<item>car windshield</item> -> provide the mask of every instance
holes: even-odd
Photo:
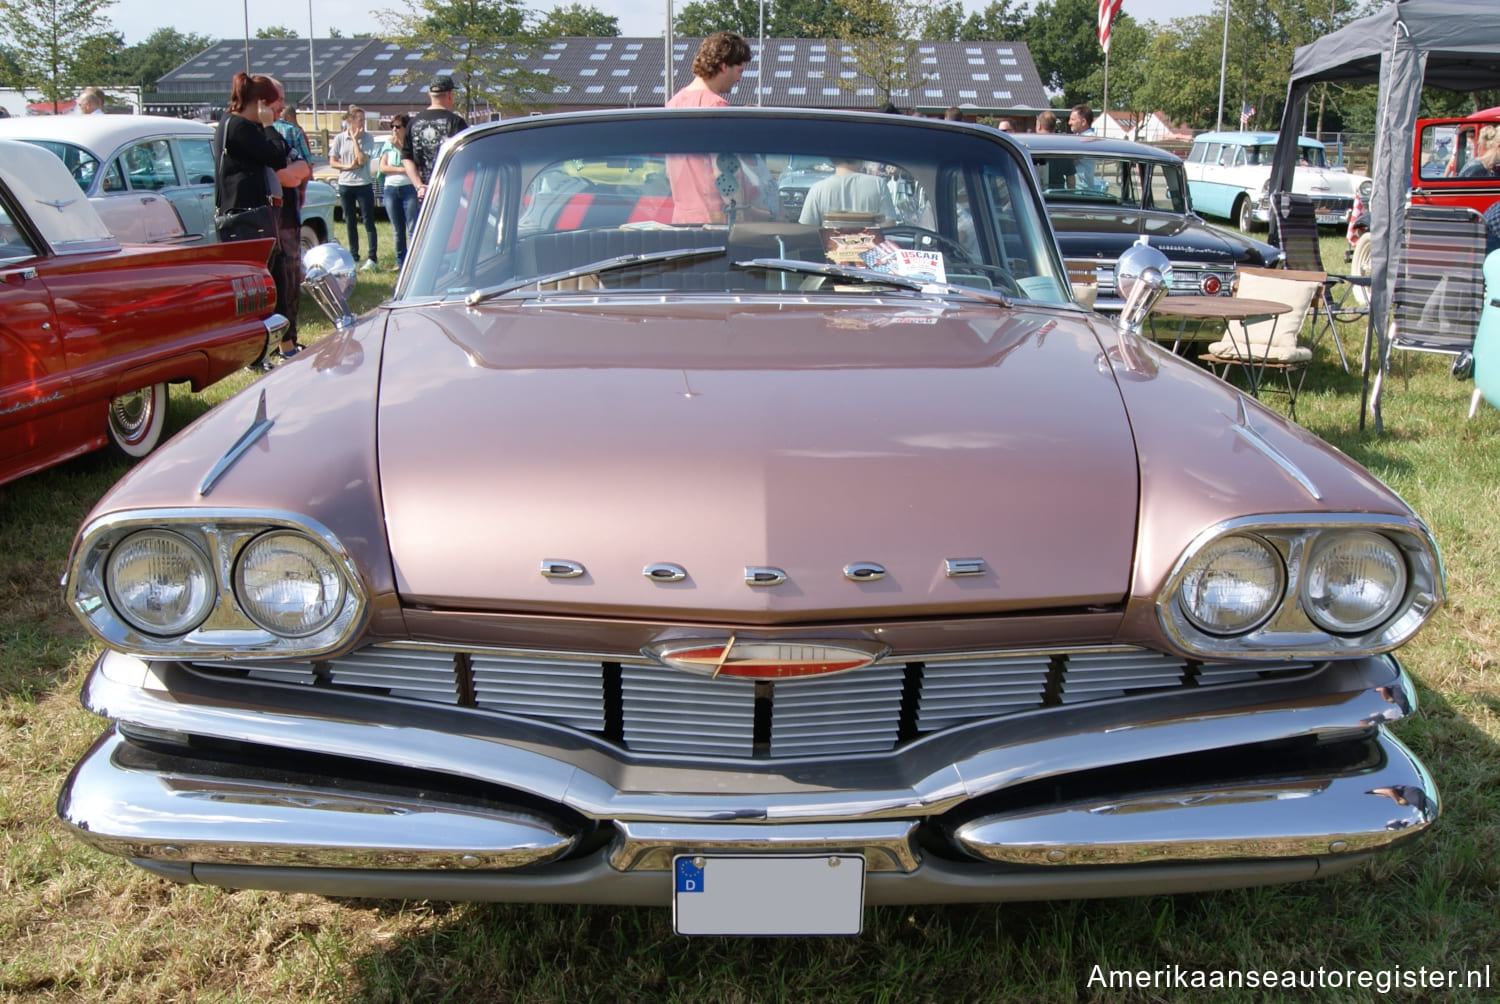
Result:
[[[1052,303],[1068,302],[1067,283],[1021,161],[1007,144],[971,132],[881,118],[682,111],[641,116],[581,116],[527,120],[498,129],[472,131],[456,144],[422,209],[420,234],[398,287],[398,300],[483,299],[503,295],[691,292],[776,293],[815,291],[856,296],[889,291],[918,296],[947,287]]]
[[[1051,155],[1034,157],[1037,176],[1048,204],[1080,203],[1096,205],[1154,209],[1181,214],[1188,210],[1184,173],[1179,165],[1112,157],[1079,157]]]

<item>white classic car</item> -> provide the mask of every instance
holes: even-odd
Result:
[[[1203,215],[1232,220],[1244,231],[1266,229],[1270,218],[1269,183],[1277,132],[1213,132],[1197,135],[1184,163],[1193,207]],[[1293,177],[1293,193],[1311,196],[1319,225],[1343,225],[1361,187],[1370,185],[1370,178],[1327,163],[1325,144],[1307,137],[1298,137],[1299,161]]]
[[[209,124],[187,119],[141,115],[64,115],[0,119],[0,138],[27,142],[50,150],[64,162],[112,233],[123,243],[150,243],[191,234],[201,243],[214,242],[214,161],[211,144],[214,128]],[[310,182],[302,210],[302,242],[304,250],[333,239],[333,210],[338,198],[331,188],[322,182]],[[180,218],[181,230],[163,225],[164,214],[152,206],[165,199]]]

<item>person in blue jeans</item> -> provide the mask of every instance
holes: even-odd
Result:
[[[415,185],[407,175],[401,153],[401,148],[410,117],[407,113],[399,113],[391,117],[392,134],[390,139],[384,143],[378,154],[377,169],[384,179],[383,201],[394,233],[396,260],[395,270],[399,272],[404,264],[408,246],[408,238],[415,226],[419,202]]]
[[[340,198],[347,229],[349,248],[356,261],[360,256],[360,243],[357,222],[363,222],[368,244],[368,257],[360,267],[362,271],[376,268],[378,250],[375,217],[372,168],[377,156],[377,145],[373,137],[365,128],[365,113],[358,105],[350,105],[346,115],[346,129],[331,139],[329,151],[329,164],[340,172],[338,178]]]

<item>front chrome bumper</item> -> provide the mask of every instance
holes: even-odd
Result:
[[[840,772],[808,764],[688,763],[613,756],[575,735],[512,726],[487,736],[473,715],[466,731],[453,728],[462,712],[420,710],[388,723],[352,714],[357,703],[312,696],[322,713],[287,709],[284,688],[265,690],[278,706],[256,705],[254,686],[238,704],[173,666],[106,653],[85,685],[85,703],[141,742],[111,728],[72,772],[59,799],[59,815],[83,840],[179,880],[339,894],[567,902],[667,903],[671,891],[665,873],[675,853],[857,853],[866,856],[870,902],[945,902],[1067,897],[1213,888],[1308,878],[1352,865],[1374,850],[1424,831],[1440,813],[1436,790],[1424,767],[1384,727],[1415,708],[1410,682],[1391,657],[1331,666],[1294,701],[1268,687],[1264,702],[1205,691],[1177,704],[1173,717],[1121,724],[1119,708],[1071,709],[1066,719],[994,722],[939,736],[894,755],[856,759]],[[1211,751],[1256,751],[1287,742],[1362,751],[1352,765],[1295,771],[1279,766],[1171,783],[1156,764],[1193,762]],[[1071,783],[1129,766],[1132,790],[1103,798]],[[1011,798],[1042,782],[1073,792],[1044,803]],[[211,737],[239,752],[198,753],[190,737]]]

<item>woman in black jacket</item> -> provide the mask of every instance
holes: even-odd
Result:
[[[271,86],[257,84],[257,79],[242,72],[235,75],[228,112],[219,123],[212,143],[216,162],[216,223],[221,241],[276,237],[276,218],[270,207],[279,206],[280,190],[272,192],[267,181],[287,163],[287,145],[271,124],[275,120],[270,108],[276,97]]]

